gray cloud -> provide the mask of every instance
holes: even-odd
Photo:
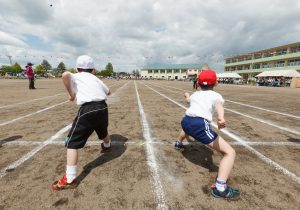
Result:
[[[174,1],[168,0],[161,1],[157,0],[129,0],[125,1],[113,0],[109,1],[79,0],[66,1],[62,0],[36,1],[32,0],[0,0],[0,31],[19,41],[19,49],[37,55],[63,55],[69,58],[64,61],[72,67],[75,57],[81,54],[89,54],[95,58],[100,69],[110,60],[118,69],[129,70],[151,63],[207,63],[219,71],[223,70],[223,61],[224,57],[235,54],[251,52],[262,49],[299,41],[300,29],[298,21],[300,17],[300,3],[296,0],[283,1],[279,0],[247,0],[243,1],[225,0],[212,0],[208,1],[196,0],[185,1],[181,0]],[[53,52],[32,51],[29,47],[31,43],[22,44],[24,34],[31,34],[37,36],[46,43],[52,46]],[[1,40],[0,45],[10,45],[12,42]],[[49,2],[53,3],[53,7],[49,7]]]

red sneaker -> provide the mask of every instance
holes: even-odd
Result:
[[[71,183],[67,183],[67,179],[65,174],[62,178],[57,181],[54,182],[51,186],[53,190],[57,191],[65,189],[69,189],[74,188],[76,187],[76,183],[74,179]]]

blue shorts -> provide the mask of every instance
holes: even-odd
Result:
[[[210,127],[210,123],[205,119],[200,117],[194,117],[186,116],[182,119],[181,124],[182,128],[185,133],[190,136],[191,136],[198,141],[204,144],[209,144],[215,140],[218,136],[218,134],[213,131]]]

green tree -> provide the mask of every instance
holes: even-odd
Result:
[[[43,73],[48,72],[46,71],[51,70],[52,67],[51,66],[47,60],[43,60],[41,64]]]
[[[56,70],[58,71],[56,72],[62,74],[65,70],[66,72],[66,68],[64,63],[62,62],[61,61],[58,65]]]
[[[1,70],[5,72],[5,73],[8,72],[13,72],[12,67],[12,66],[3,65],[1,68]]]
[[[34,71],[35,71],[36,74],[40,75],[44,73],[44,72],[43,68],[41,64],[40,64],[36,66]]]
[[[106,65],[105,69],[110,71],[113,72],[113,66],[110,62]]]
[[[12,72],[15,73],[21,73],[22,71],[22,70],[21,66],[17,63],[15,63],[12,67],[11,65]]]

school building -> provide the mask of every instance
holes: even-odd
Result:
[[[152,64],[141,69],[141,76],[142,78],[151,79],[164,79],[168,80],[173,79],[178,80],[191,78],[195,76],[196,74],[200,73],[202,69],[208,69],[208,68],[207,64],[202,65],[198,64]]]
[[[239,74],[245,79],[252,78],[258,74],[265,71],[280,70],[296,70],[300,73],[300,42],[295,42],[297,43],[293,43],[285,45],[272,48],[235,56],[231,57],[225,59],[225,64],[224,68],[225,72],[234,72]]]

